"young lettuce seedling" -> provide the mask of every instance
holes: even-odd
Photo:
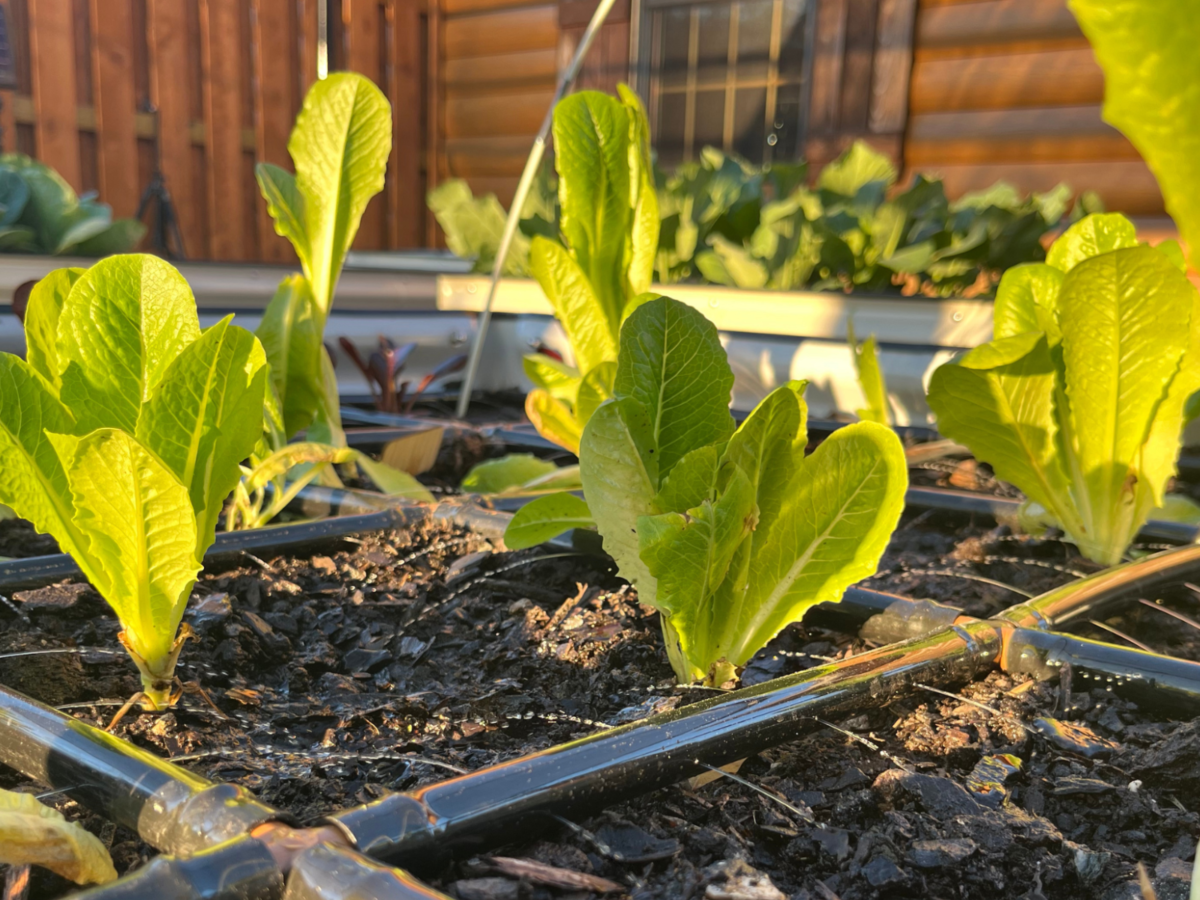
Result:
[[[32,293],[26,315],[27,360],[0,353],[0,450],[6,462],[0,472],[0,501],[56,539],[118,615],[122,628],[120,639],[140,671],[146,700],[156,709],[169,705],[175,665],[185,636],[177,632],[204,555],[213,542],[222,505],[239,479],[239,465],[260,438],[267,369],[263,348],[253,334],[230,324],[231,316],[201,332],[191,289],[175,268],[151,255],[112,256],[87,269],[58,269],[41,280]]]
[[[268,523],[302,487],[318,477],[340,486],[333,465],[356,462],[384,492],[428,501],[432,497],[414,478],[346,447],[339,410],[336,377],[322,338],[338,279],[368,202],[383,187],[391,143],[391,109],[385,97],[369,79],[354,73],[336,73],[310,87],[288,143],[296,174],[266,162],[256,166],[256,176],[278,234],[290,239],[304,272],[282,280],[257,330],[270,366],[262,439],[255,448],[235,496],[226,527],[254,528]],[[308,441],[289,445],[287,440],[306,428]]]
[[[774,391],[737,428],[728,408],[734,378],[715,327],[697,311],[671,298],[643,299],[623,325],[612,399],[600,406],[587,423],[581,439],[580,462],[585,502],[570,494],[552,494],[525,506],[514,518],[504,538],[510,548],[526,547],[593,519],[622,575],[637,587],[640,600],[659,609],[669,658],[680,682],[724,683],[779,631],[817,603],[839,600],[847,586],[873,573],[903,508],[908,473],[904,453],[895,432],[877,423],[863,422],[839,429],[807,457],[805,382],[789,382]]]
[[[526,397],[526,412],[542,436],[577,454],[584,425],[598,406],[611,396],[621,326],[651,282],[660,226],[650,153],[648,123],[640,99],[625,86],[619,85],[620,100],[595,91],[581,91],[560,101],[555,110],[553,126],[560,205],[561,241],[535,235],[530,246],[529,265],[569,338],[576,364],[572,367],[539,352],[525,356],[525,372],[536,387]]]
[[[1086,557],[1109,566],[1117,563],[1153,508],[1163,506],[1165,485],[1175,472],[1188,398],[1200,388],[1200,296],[1184,274],[1183,256],[1176,243],[1154,248],[1138,244],[1134,225],[1119,214],[1091,215],[1070,228],[1050,247],[1046,263],[1016,266],[1003,275],[995,303],[993,340],[938,368],[931,378],[928,399],[944,435],[963,444],[1026,495],[1025,518],[1031,525],[1049,520],[1061,527]]]

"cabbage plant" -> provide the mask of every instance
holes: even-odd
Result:
[[[0,155],[0,252],[33,253],[98,257],[132,250],[145,234],[145,226],[135,218],[113,219],[111,207],[96,200],[94,191],[79,197],[56,170],[23,154],[9,153]]]
[[[659,610],[668,654],[678,680],[722,684],[781,630],[819,602],[838,601],[848,586],[873,573],[902,511],[908,470],[900,440],[884,425],[866,421],[839,429],[807,456],[805,382],[788,382],[767,396],[738,427],[728,408],[734,377],[715,327],[701,313],[673,299],[645,296],[623,326],[612,397],[594,412],[583,431],[579,456],[584,498],[555,493],[532,502],[515,515],[504,539],[511,549],[533,544],[593,521],[623,576],[637,588],[639,600]]]
[[[1025,521],[1057,523],[1086,557],[1108,566],[1117,563],[1153,509],[1163,505],[1167,482],[1175,473],[1188,399],[1200,386],[1200,296],[1185,275],[1182,251],[1173,241],[1155,248],[1138,244],[1134,225],[1119,214],[1089,216],[1067,230],[1049,249],[1046,263],[1013,267],[1001,279],[995,305],[994,339],[935,370],[927,395],[942,434],[963,444],[1026,495]]]
[[[154,708],[169,706],[174,670],[184,637],[179,632],[182,616],[207,549],[213,544],[220,509],[239,479],[239,465],[260,438],[267,369],[264,349],[252,333],[230,324],[232,315],[201,331],[190,286],[171,265],[151,255],[110,256],[88,269],[59,269],[39,281],[30,297],[25,320],[27,359],[0,353],[0,450],[6,463],[0,470],[0,501],[55,539],[114,610],[123,628],[119,637],[138,668],[147,702]]]

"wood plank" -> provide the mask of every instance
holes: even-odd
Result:
[[[557,8],[553,4],[520,9],[447,18],[444,23],[444,51],[446,60],[474,56],[486,56],[524,51],[556,48],[558,40]]]
[[[1107,136],[1117,132],[1103,120],[1101,106],[1096,104],[1077,106],[1049,107],[994,110],[940,112],[917,114],[911,117],[909,125],[909,139],[931,142],[961,139],[991,140],[996,139],[1030,138],[1040,136]]]
[[[138,151],[135,130],[134,45],[132,0],[91,0],[93,91],[97,119],[98,187],[101,199],[112,207],[116,217],[131,217],[136,211],[141,189],[138,173]]]
[[[876,21],[878,13],[877,0],[847,0],[847,24],[843,56],[843,67],[839,117],[839,127],[860,130],[866,130],[869,113],[872,84]]]
[[[980,139],[967,138],[931,141],[911,139],[905,143],[904,159],[907,166],[928,168],[948,164],[973,164],[1019,162],[1023,161],[1040,162],[1117,159],[1122,160],[1141,160],[1140,154],[1124,136],[1114,131],[1110,134],[1091,134],[1071,136],[1053,135]]]
[[[202,195],[195,194],[190,131],[190,78],[192,70],[186,9],[178,0],[148,0],[147,10],[148,28],[147,35],[151,101],[157,109],[157,137],[162,171],[177,214],[186,254],[191,257],[204,255],[205,243],[198,216]]]
[[[209,237],[209,256],[219,260],[244,259],[246,240],[244,229],[248,199],[243,189],[241,64],[242,54],[240,46],[230,37],[241,34],[239,0],[200,0],[201,78],[204,101],[205,151],[207,167],[206,192],[207,218],[212,227]]]
[[[921,48],[948,47],[979,44],[990,45],[1032,40],[1040,40],[1083,36],[1064,0],[987,0],[967,5],[932,6],[923,3],[917,22],[916,42]]]
[[[1108,209],[1134,215],[1163,215],[1163,205],[1157,182],[1144,162],[1131,160],[1109,161],[1015,163],[972,165],[943,165],[928,173],[943,177],[949,197],[957,197],[966,192],[985,188],[1002,179],[1023,192],[1047,190],[1063,181],[1077,192],[1093,190],[1099,194]],[[906,181],[914,173],[910,171],[904,175]]]
[[[474,176],[467,179],[474,195],[481,196],[490,193],[494,193],[501,204],[507,209],[513,198],[520,176]]]
[[[1059,51],[1090,49],[1090,45],[1083,36],[1075,36],[1014,41],[1001,44],[965,44],[930,47],[914,46],[914,61],[919,62],[1005,55],[1044,53]]]
[[[345,69],[361,73],[388,91],[387,83],[383,75],[383,62],[381,54],[384,25],[378,0],[342,0],[342,25],[346,52]],[[386,223],[387,189],[371,199],[364,213],[352,247],[359,250],[377,250],[387,247]]]
[[[961,110],[1092,104],[1103,101],[1103,75],[1090,49],[929,61],[919,61],[914,65],[911,88],[910,113]]]
[[[456,177],[491,176],[520,176],[533,143],[533,135],[500,137],[492,136],[447,140],[445,151],[448,163],[448,170]]]
[[[423,243],[424,223],[426,212],[421,169],[423,146],[421,98],[422,74],[420,9],[416,0],[393,0],[388,7],[391,40],[389,50],[390,78],[390,95],[393,111],[393,142],[388,210],[390,217],[388,230],[389,246],[395,249],[420,247]]]
[[[558,69],[558,51],[554,48],[491,56],[481,56],[447,60],[443,70],[444,85],[449,88],[479,85],[493,85],[500,77],[506,82],[555,86]]]
[[[78,191],[82,176],[78,134],[76,130],[75,62],[73,39],[73,12],[70,0],[30,0],[28,7],[32,85],[36,117],[34,125],[36,156],[54,169]]]
[[[257,161],[273,163],[291,171],[292,164],[286,147],[297,102],[298,81],[289,49],[296,41],[288,38],[297,38],[292,17],[290,0],[253,0],[252,9],[255,73],[258,90],[255,94],[255,153]],[[251,198],[256,214],[256,228],[259,234],[260,258],[269,261],[293,261],[297,258],[288,241],[276,233],[265,203],[255,184]]]
[[[913,54],[913,36],[917,0],[880,0],[874,66],[872,74],[872,95],[868,129],[877,133],[903,132],[907,118],[909,85]]]
[[[553,89],[534,92],[507,95],[463,96],[451,94],[445,99],[445,138],[515,135],[535,135],[553,99]]]
[[[847,0],[817,0],[810,103],[808,122],[808,131],[813,134],[833,132],[838,126],[839,118],[848,5]]]
[[[484,12],[530,6],[532,0],[442,0],[440,5],[443,16],[454,16],[478,12]]]

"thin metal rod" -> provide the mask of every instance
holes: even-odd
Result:
[[[505,262],[527,197],[544,155],[546,142],[553,120],[554,109],[576,77],[591,44],[615,4],[615,0],[601,0],[566,70],[562,73],[554,96],[533,144],[511,204],[494,264],[487,296],[479,320],[455,413],[459,419],[465,418],[468,408],[490,322],[492,307]]]

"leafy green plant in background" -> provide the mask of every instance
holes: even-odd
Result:
[[[239,465],[260,437],[267,368],[262,346],[251,333],[230,324],[230,316],[201,332],[191,289],[175,268],[151,255],[113,256],[87,269],[59,269],[39,281],[31,294],[25,321],[27,360],[0,353],[0,448],[6,463],[0,471],[0,501],[53,537],[115,611],[122,625],[121,640],[139,669],[146,698],[154,709],[169,705],[175,665],[185,636],[178,634],[182,615],[206,550],[212,545],[223,502],[239,480]]]
[[[1062,184],[1047,193],[1024,196],[1003,182],[950,202],[940,181],[918,175],[907,190],[896,190],[896,171],[889,159],[860,141],[818,173],[815,187],[809,189],[805,164],[775,164],[761,168],[707,146],[697,162],[682,164],[672,175],[656,174],[661,223],[654,275],[663,285],[692,279],[741,288],[869,290],[946,295],[959,293],[990,294],[1000,272],[1011,265],[1044,259],[1041,236],[1061,222],[1100,209],[1098,198],[1087,193],[1069,210],[1070,190]],[[483,216],[457,218],[438,215],[452,250],[484,261],[493,259],[503,221],[503,208],[489,200],[491,227],[477,227]],[[521,222],[530,235],[554,215],[546,210]],[[460,182],[453,188],[461,208],[468,208],[469,188]],[[526,263],[514,264],[513,275],[527,268]]]
[[[296,174],[266,162],[256,166],[256,176],[277,233],[292,242],[303,272],[283,279],[270,303],[256,332],[264,347],[270,371],[262,439],[254,449],[229,517],[228,527],[256,527],[269,521],[304,485],[317,478],[339,484],[333,465],[355,461],[385,491],[424,500],[431,496],[415,479],[347,448],[341,424],[336,377],[323,338],[338,279],[369,200],[382,189],[391,145],[391,109],[385,97],[369,79],[355,73],[335,73],[311,86],[287,145]],[[290,446],[287,440],[306,428],[308,441]]]
[[[80,198],[55,170],[22,154],[0,154],[0,252],[37,253],[54,255],[101,256],[127,252],[135,247],[145,233],[145,227],[135,219],[112,219],[112,209],[88,194]]]
[[[1188,247],[1193,266],[1200,265],[1200,131],[1200,21],[1194,4],[1172,0],[1069,0],[1068,4],[1092,46],[1105,77],[1104,118],[1127,136],[1153,171],[1163,195],[1167,212],[1171,215]]]
[[[1183,272],[1183,258],[1176,244],[1157,249],[1138,244],[1134,225],[1119,214],[1089,216],[1067,230],[1050,248],[1046,263],[1017,266],[1005,273],[996,297],[994,339],[933,372],[928,397],[942,434],[963,444],[1027,496],[1026,521],[1057,523],[1086,557],[1107,565],[1117,563],[1153,508],[1163,507],[1165,486],[1175,471],[1188,399],[1200,386],[1200,297]]]
[[[805,383],[793,381],[773,391],[738,428],[728,409],[733,376],[715,327],[694,309],[666,297],[641,303],[623,325],[612,399],[600,406],[585,427],[579,453],[585,502],[569,494],[548,495],[526,506],[514,517],[504,539],[510,547],[528,546],[592,517],[622,576],[637,586],[639,600],[659,609],[669,657],[679,680],[722,684],[783,628],[817,603],[839,600],[846,587],[873,572],[903,508],[908,472],[899,438],[887,427],[866,421],[838,430],[807,457]]]
[[[459,257],[474,260],[474,271],[488,273],[492,271],[506,221],[506,211],[493,193],[476,198],[464,179],[449,179],[427,194],[427,203],[445,234],[449,249]],[[555,238],[558,233],[558,204],[556,192],[556,179],[552,168],[545,161],[532,185],[524,206],[520,226],[514,236],[505,261],[503,272],[507,276],[524,277],[529,275],[529,257],[530,239],[538,234]]]

